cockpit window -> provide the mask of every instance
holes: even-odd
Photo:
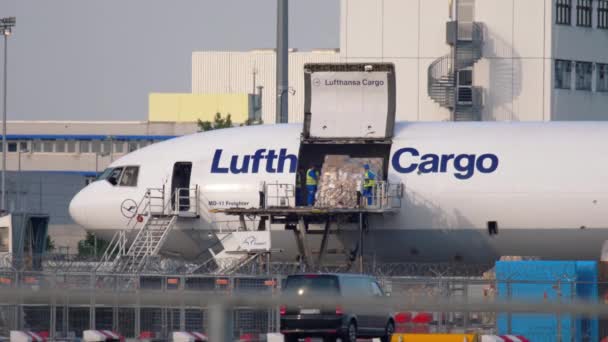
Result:
[[[126,167],[121,179],[120,180],[120,186],[137,186],[139,167],[135,166],[128,166],[130,167]]]
[[[123,168],[121,167],[116,168],[112,169],[107,179],[108,182],[115,186],[116,185],[118,184]]]
[[[97,180],[104,180],[108,178],[111,173],[113,169],[111,168],[107,168],[100,174],[99,175],[96,179]]]

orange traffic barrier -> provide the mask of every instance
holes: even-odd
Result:
[[[391,342],[479,342],[479,336],[475,334],[394,334],[392,337]]]

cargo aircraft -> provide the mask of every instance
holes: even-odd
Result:
[[[608,234],[608,162],[605,156],[608,149],[608,123],[590,122],[554,122],[532,123],[498,122],[435,122],[396,122],[390,139],[369,144],[362,142],[343,144],[307,144],[302,141],[302,124],[261,125],[231,128],[193,134],[158,143],[133,152],[113,162],[98,179],[79,192],[70,203],[69,211],[74,220],[98,237],[110,240],[117,230],[126,229],[148,189],[164,189],[165,194],[173,194],[177,188],[196,188],[198,195],[188,200],[187,207],[201,208],[194,218],[178,219],[162,247],[161,253],[191,259],[198,258],[218,241],[216,233],[239,229],[239,217],[223,215],[221,209],[260,207],[260,184],[296,184],[296,174],[313,164],[322,164],[325,156],[331,154],[345,154],[354,157],[378,157],[384,160],[383,179],[390,183],[403,185],[404,191],[397,209],[387,214],[370,216],[365,236],[367,256],[379,262],[429,261],[491,262],[504,255],[533,256],[545,259],[597,259]],[[273,247],[282,251],[273,255],[273,259],[293,261],[297,258],[296,242],[291,232],[281,225],[268,224]],[[351,248],[358,229],[345,226],[330,239],[330,249]],[[247,229],[258,229],[256,217],[245,217]]]
[[[379,212],[358,214],[359,220],[351,220],[348,216],[328,215],[322,230],[326,243],[315,252],[343,256],[352,255],[353,250],[376,262],[444,262],[489,263],[502,256],[530,256],[548,259],[598,259],[608,232],[608,163],[604,157],[607,150],[608,122],[397,122],[395,68],[389,63],[371,64],[308,64],[304,66],[304,123],[248,126],[199,133],[158,143],[129,154],[113,162],[100,178],[76,195],[69,206],[74,220],[99,237],[111,239],[117,230],[133,227],[134,218],[145,226],[153,210],[151,198],[160,198],[162,211],[177,211],[179,218],[161,218],[150,221],[157,226],[171,226],[161,238],[159,232],[150,233],[147,241],[163,241],[147,250],[188,258],[200,258],[219,242],[225,254],[231,251],[226,231],[264,231],[273,248],[281,252],[271,254],[274,260],[292,261],[315,253],[314,239],[321,239],[318,234],[310,234],[312,250],[303,247],[304,241],[293,231],[294,191],[287,191],[287,185],[294,187],[310,165],[322,165],[328,155],[381,159],[380,177],[385,184],[378,197],[383,206]],[[294,228],[315,231],[312,217],[299,216]],[[285,215],[265,216],[254,208],[267,210],[271,207],[287,207]],[[183,199],[173,197],[180,189],[188,189]],[[239,248],[263,243],[250,239]],[[393,184],[400,190],[388,199]],[[236,209],[241,216],[227,215],[227,211]],[[330,212],[334,208],[318,208]]]

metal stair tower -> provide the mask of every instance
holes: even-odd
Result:
[[[464,77],[465,73],[459,72],[469,70],[482,58],[483,34],[483,28],[481,23],[451,21],[446,24],[447,42],[452,48],[450,53],[434,61],[428,68],[428,95],[441,106],[450,110],[454,121],[476,121],[481,120],[482,98],[482,89],[469,83],[469,86],[459,86],[463,81],[459,82],[459,77]]]

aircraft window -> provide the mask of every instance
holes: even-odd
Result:
[[[139,167],[135,166],[128,166],[130,167],[126,167],[121,179],[120,180],[120,186],[137,186],[137,183]]]
[[[97,180],[104,180],[108,178],[111,173],[113,169],[109,168],[106,168],[97,178]]]
[[[123,168],[116,168],[114,169],[113,169],[107,180],[113,185],[117,185],[121,175]]]
[[[10,241],[9,228],[7,227],[0,227],[0,252],[9,252],[10,246]]]

